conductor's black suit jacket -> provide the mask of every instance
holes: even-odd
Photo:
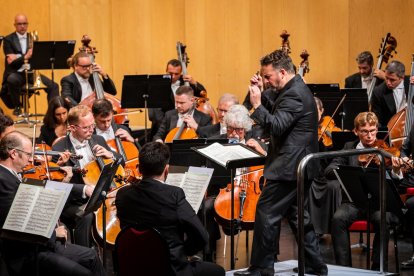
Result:
[[[194,211],[185,198],[184,191],[180,188],[166,184],[151,178],[144,178],[141,182],[133,184],[119,190],[116,197],[117,216],[120,219],[121,227],[134,226],[138,225],[156,228],[168,244],[170,252],[171,266],[177,275],[189,276],[193,274],[187,258],[203,248],[208,239],[208,235]]]

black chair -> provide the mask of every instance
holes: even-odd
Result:
[[[131,227],[122,230],[118,235],[115,242],[114,263],[114,270],[119,276],[146,275],[159,275],[172,276],[176,274],[172,270],[170,263],[170,256],[169,249],[167,244],[158,231],[152,228],[142,229]]]

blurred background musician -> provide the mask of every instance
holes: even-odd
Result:
[[[409,87],[409,77],[405,75],[405,65],[399,61],[395,60],[387,65],[385,69],[385,81],[380,85],[374,88],[371,100],[371,111],[377,115],[380,127],[386,127],[392,116],[399,112],[407,106],[407,99]]]
[[[1,113],[0,114],[0,140],[7,134],[11,132],[15,131],[14,121],[8,116]]]
[[[176,94],[177,89],[182,86],[187,82],[193,90],[195,96],[200,96],[201,91],[206,91],[205,87],[201,83],[197,82],[190,74],[184,75],[182,73],[182,65],[180,60],[176,59],[172,59],[167,62],[166,69],[166,73],[171,76],[171,98],[173,101]],[[161,124],[165,114],[169,110],[164,110],[160,108],[148,108],[148,115],[149,119],[152,123],[151,132],[151,137],[155,136]]]
[[[66,101],[70,102],[72,106],[79,104],[82,100],[86,98],[90,95],[94,93],[95,88],[93,79],[92,72],[98,72],[102,78],[102,84],[104,91],[115,96],[117,92],[113,82],[108,75],[100,65],[96,63],[92,63],[91,59],[89,54],[85,52],[79,52],[74,55],[71,61],[71,66],[74,70],[74,72],[66,76],[61,79],[61,94]]]
[[[361,208],[351,202],[343,202],[337,209],[332,219],[331,232],[335,256],[336,264],[344,266],[352,266],[351,259],[348,227],[355,221],[361,219],[366,219],[367,216],[365,208]],[[376,136],[378,132],[378,119],[374,112],[363,112],[358,114],[354,121],[354,132],[358,139],[354,141],[346,143],[343,150],[355,149],[360,149],[376,147],[378,141]],[[380,266],[380,253],[379,249],[380,243],[379,231],[380,215],[378,210],[372,210],[371,221],[374,226],[375,235],[373,245],[372,265],[370,269],[379,270]],[[329,164],[325,171],[326,179],[335,181],[336,177],[333,171],[341,165],[361,166],[358,156],[350,156],[348,157],[337,157]],[[398,217],[390,212],[386,212],[387,228],[392,224],[394,225],[398,223]],[[385,262],[387,265],[388,247],[386,245],[384,254],[385,258]],[[389,235],[389,229],[387,229],[385,239],[388,246]],[[386,266],[383,270],[387,271]]]
[[[229,111],[230,107],[236,104],[240,104],[238,99],[234,94],[225,93],[219,98],[218,103],[217,110],[219,122],[213,125],[204,126],[196,128],[196,132],[200,138],[207,138],[220,135],[222,134],[226,134],[226,126],[223,120],[226,113]],[[191,128],[195,122],[193,118],[189,120],[188,124]]]
[[[67,121],[70,132],[67,136],[57,142],[52,148],[54,151],[67,151],[84,156],[79,160],[69,159],[65,165],[73,167],[75,165],[82,169],[97,157],[107,158],[110,159],[115,157],[119,158],[118,154],[111,151],[102,136],[92,134],[95,128],[95,121],[92,113],[89,107],[82,105],[78,105],[70,109]],[[73,199],[68,201],[62,213],[62,221],[71,229],[75,229],[74,233],[75,243],[86,246],[90,246],[90,233],[93,216],[92,212],[79,220],[76,215],[79,209],[85,203],[87,198],[92,194],[94,187],[89,185],[85,185],[81,174],[74,173],[70,183],[80,184],[80,192]],[[95,144],[92,149],[88,141],[92,138]]]
[[[45,143],[51,147],[54,141],[58,138],[67,135],[67,118],[70,107],[68,102],[64,100],[64,98],[60,96],[54,98],[49,102],[47,111],[43,119],[43,125],[41,126],[39,138],[37,139],[38,143]]]
[[[215,264],[206,262],[196,261],[189,261],[187,257],[193,255],[203,248],[208,239],[208,235],[202,224],[189,204],[182,189],[165,183],[169,170],[169,166],[168,161],[170,157],[169,149],[166,145],[155,142],[151,142],[144,145],[139,155],[139,169],[143,176],[143,180],[119,190],[117,194],[115,203],[117,210],[117,215],[120,221],[122,228],[130,226],[153,227],[157,229],[168,244],[170,252],[171,266],[176,275],[194,276],[224,276],[225,272],[223,268]]]
[[[368,89],[369,88],[374,77],[377,77],[376,86],[382,83],[385,78],[384,71],[373,68],[374,62],[372,54],[368,51],[364,51],[357,55],[356,61],[358,68],[358,72],[349,76],[345,80],[345,88],[364,88]]]
[[[39,246],[39,248],[32,244],[15,240],[1,239],[3,249],[2,256],[5,260],[10,275],[31,275],[36,274],[36,260],[39,275],[106,275],[98,256],[95,250],[74,244],[61,244],[65,243],[68,236],[64,226],[57,227],[46,245]],[[20,132],[11,132],[4,137],[0,142],[0,224],[2,227],[13,201],[21,180],[19,173],[32,161],[32,144],[29,138]]]
[[[195,130],[200,127],[211,125],[211,117],[195,109],[195,102],[193,89],[189,86],[182,86],[177,89],[175,97],[175,101],[176,109],[167,111],[165,115],[161,125],[156,134],[153,138],[154,141],[163,142],[169,131],[177,127],[181,127],[183,123],[187,124],[193,118],[196,124],[192,123],[191,128]]]
[[[115,139],[115,136],[120,137],[122,140],[134,143],[134,140],[128,128],[121,124],[116,124],[117,129],[115,131],[112,126],[113,116],[114,110],[113,112],[113,107],[110,101],[104,98],[105,99],[99,99],[94,101],[92,108],[92,112],[96,123],[95,134],[102,136],[106,141],[110,140]]]
[[[29,22],[26,16],[22,14],[18,14],[15,16],[14,23],[15,31],[4,38],[4,43],[3,48],[5,56],[5,69],[3,77],[3,82],[2,93],[8,93],[12,104],[15,108],[13,114],[18,116],[21,112],[22,103],[20,101],[20,95],[26,92],[23,88],[26,82],[26,78],[24,70],[26,69],[30,70],[30,60],[34,50],[28,46],[33,47],[33,40],[29,44],[30,35],[27,31]],[[45,76],[44,75],[40,75],[41,80],[46,86],[45,92],[47,93],[47,98],[49,102],[54,97],[59,95],[59,88],[57,84]],[[33,74],[29,74],[29,82],[33,84]],[[25,63],[27,61],[27,66]]]

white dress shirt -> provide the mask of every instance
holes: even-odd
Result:
[[[393,94],[395,102],[397,112],[401,111],[403,109],[407,106],[407,102],[404,87],[404,81],[401,81],[399,85],[393,90]]]
[[[80,76],[75,72],[75,74],[81,86],[82,92],[81,97],[81,101],[86,98],[90,95],[93,94],[93,91],[88,79],[84,79],[84,78]]]
[[[108,126],[110,127],[108,129],[104,131],[96,127],[96,134],[102,136],[106,141],[110,140],[115,139],[115,135],[112,126]]]
[[[83,140],[85,141],[81,142],[75,138],[72,134],[69,134],[69,138],[73,146],[76,153],[76,154],[84,156],[83,157],[83,158],[79,160],[79,164],[81,169],[82,169],[89,163],[94,160],[95,160],[95,156],[93,154],[88,142],[88,140]]]

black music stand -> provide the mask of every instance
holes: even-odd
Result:
[[[207,146],[199,147],[194,147],[193,150],[202,155],[213,162],[221,166],[230,171],[230,179],[233,180],[236,175],[236,169],[239,168],[255,166],[260,165],[264,165],[266,157],[258,153],[252,149],[245,145],[239,144],[227,144],[226,146],[241,146],[250,151],[255,153],[256,157],[239,159],[232,160],[228,160],[225,165],[220,163],[215,159],[199,151],[199,150]],[[234,231],[235,227],[239,226],[241,222],[239,219],[232,219],[232,222],[230,224],[231,250],[230,254],[231,262],[230,268],[232,271],[235,267],[234,248]],[[234,216],[234,181],[230,181],[231,185],[231,218],[235,217]]]
[[[338,83],[329,83],[327,84],[307,84],[313,95],[319,98],[323,102],[324,110],[324,114],[331,116],[334,112],[340,101],[342,97],[341,91]],[[333,118],[335,122],[339,122],[341,118],[338,111]]]
[[[125,75],[123,81],[121,104],[124,108],[145,108],[145,142],[147,142],[147,108],[161,108],[165,110],[170,110],[175,108],[174,101],[171,96],[172,95],[171,84],[171,75]]]
[[[107,198],[107,194],[110,187],[115,174],[118,168],[122,161],[122,158],[117,158],[114,162],[106,164],[102,169],[101,173],[94,190],[88,202],[83,211],[76,215],[81,216],[85,216],[93,212],[97,211],[102,204],[102,227],[103,249],[102,247],[103,252],[102,257],[103,266],[106,270],[106,208],[105,201]]]
[[[368,102],[367,89],[352,88],[341,89],[342,95],[346,95],[344,101],[342,105],[341,114],[342,114],[341,119],[341,128],[351,130],[354,128],[354,119],[359,113],[369,111]]]

